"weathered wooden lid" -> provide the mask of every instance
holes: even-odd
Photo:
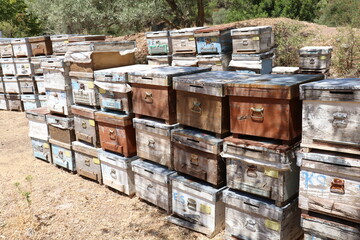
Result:
[[[49,139],[49,143],[52,143],[50,144],[55,145],[59,147],[64,148],[70,151],[72,151],[72,145],[67,143],[61,142],[53,139]]]
[[[252,97],[272,98],[283,99],[291,99],[299,96],[299,84],[320,80],[325,77],[322,75],[308,75],[304,74],[286,75],[266,74],[252,77],[244,80],[238,81],[234,81],[226,84],[226,94],[233,96]]]
[[[128,82],[127,73],[131,72],[144,70],[149,69],[151,69],[155,67],[161,67],[156,65],[138,64],[134,64],[136,65],[130,65],[121,67],[111,68],[100,70],[94,71],[94,77],[96,81],[109,81],[124,82]]]
[[[225,59],[229,59],[231,58],[231,54],[207,54],[205,55],[197,55],[198,62],[210,62],[210,61],[212,62],[221,61]]]
[[[17,81],[17,77],[15,76],[3,76],[2,79],[4,81]]]
[[[150,84],[149,81],[142,81],[142,78],[147,78],[145,80],[148,78],[165,78],[167,83],[163,84],[168,86],[172,84],[172,77],[185,75],[209,71],[212,69],[210,68],[191,67],[169,66],[164,66],[162,67],[149,69],[145,70],[130,72],[128,73],[130,77],[129,78],[129,82],[133,83],[137,83]],[[140,79],[136,77],[141,77]]]
[[[167,37],[169,36],[169,32],[167,31],[156,31],[152,32],[146,32],[145,35],[147,38],[154,38],[163,37]]]
[[[77,42],[69,43],[68,46],[68,51],[67,56],[69,53],[82,52],[119,52],[123,54],[124,51],[130,51],[130,50],[134,52],[136,47],[136,42],[134,41],[101,41],[99,42]]]
[[[185,28],[177,30],[174,30],[170,31],[170,36],[174,37],[175,36],[185,36],[194,35],[194,31],[206,28],[208,27],[193,27],[191,28]]]
[[[14,58],[13,61],[14,59],[14,63],[28,63],[29,65],[30,61],[30,58]]]
[[[14,58],[0,58],[0,63],[14,63]]]
[[[88,118],[93,119],[95,118],[95,114],[97,111],[96,109],[89,107],[82,106],[76,105],[72,105],[71,108],[71,112],[75,115],[83,116]]]
[[[273,68],[272,69],[272,73],[275,74],[293,74],[299,72],[299,67],[288,67],[282,66],[278,66]]]
[[[132,125],[132,115],[130,115],[122,113],[117,113],[107,112],[97,111],[95,114],[95,121],[105,123],[112,124],[120,126],[123,126]]]
[[[69,65],[69,64],[65,62],[65,60],[64,56],[61,56],[57,57],[45,58],[41,60],[41,68],[48,68],[52,69],[57,68],[63,68],[67,65]]]
[[[28,37],[28,39],[30,43],[43,41],[50,40],[50,36],[48,35],[44,36],[40,36]]]
[[[177,123],[169,125],[164,123],[160,120],[150,119],[138,118],[134,118],[133,121],[135,129],[136,127],[137,129],[136,124],[139,124],[144,125],[148,127],[162,129],[171,131],[169,130],[177,128],[181,125]]]
[[[86,144],[79,141],[73,141],[72,143],[72,147],[74,151],[82,153],[85,155],[89,155],[93,157],[98,157],[98,148],[96,148],[91,145]]]
[[[234,81],[244,80],[248,78],[255,76],[248,74],[243,74],[231,71],[211,71],[209,72],[205,72],[182,76],[176,77],[173,78],[173,87],[175,90],[179,90],[183,91],[200,93],[209,95],[220,96],[225,96],[225,84]],[[211,91],[210,92],[209,88],[216,88]]]
[[[226,188],[227,187],[217,188],[213,187],[213,186],[206,182],[202,181],[195,180],[195,179],[189,176],[179,175],[178,173],[171,176],[172,183],[174,188],[178,187],[177,186],[176,182],[182,185],[183,186],[193,189],[200,192],[199,198],[200,197],[204,197],[210,201],[215,202],[219,200],[222,195],[222,193]],[[202,194],[207,194],[211,195],[211,200],[207,197],[200,195]]]
[[[11,44],[11,40],[14,38],[0,38],[0,45],[7,45]]]
[[[14,94],[6,93],[6,98],[9,100],[21,100],[21,98],[19,94]]]
[[[50,114],[48,115],[47,116],[47,122],[48,124],[53,126],[56,127],[63,129],[72,129],[74,125],[74,118],[72,117],[59,116],[57,115]]]
[[[136,173],[141,174],[141,170],[145,170],[147,172],[151,172],[158,175],[162,175],[162,176],[166,177],[166,181],[168,181],[167,177],[172,174],[176,172],[174,171],[168,170],[168,168],[164,166],[162,166],[158,164],[146,161],[140,158],[139,160],[136,160],[131,163],[133,170]]]
[[[139,158],[138,156],[128,157],[122,156],[118,154],[110,152],[103,150],[100,148],[98,148],[98,155],[100,160],[106,162],[111,163],[106,159],[110,159],[114,161],[121,161],[130,162],[135,160]]]
[[[360,78],[346,78],[344,79],[327,79],[311,83],[301,84],[300,87],[300,95],[301,99],[306,100],[316,100],[321,99],[325,101],[327,100],[332,101],[349,101],[360,102]],[[325,95],[321,94],[321,92],[329,92]]]
[[[76,37],[74,36],[80,37],[85,35],[71,34],[62,34],[60,35],[51,35],[50,37],[51,41],[61,41],[68,40],[69,37]]]
[[[31,57],[30,59],[31,63],[42,63],[40,62],[44,59],[48,59],[52,57],[50,56],[34,56],[36,57]]]
[[[332,46],[307,46],[300,49],[299,50],[299,54],[302,55],[313,55],[326,54],[330,54],[332,52],[333,48]]]
[[[24,101],[29,100],[36,100],[38,99],[38,95],[36,94],[22,94],[21,96],[21,100],[26,100]]]
[[[221,31],[225,31],[227,30],[234,29],[234,26],[228,26],[224,25],[226,26],[213,26],[200,29],[194,31],[196,37],[197,32],[198,33],[210,33],[214,32],[215,34],[217,34],[215,33],[220,34]]]
[[[272,31],[272,27],[270,26],[257,26],[253,27],[248,27],[233,29],[231,31],[231,36],[242,35],[259,34],[264,33],[262,32]]]
[[[293,146],[278,144],[274,142],[276,141],[267,140],[269,141],[261,140],[253,140],[237,138],[230,136],[231,137],[224,138],[224,144],[233,144],[239,146],[237,147],[245,148],[249,148],[249,149],[265,151],[269,149],[275,151],[279,153],[283,153],[293,148]]]
[[[251,214],[263,216],[261,217],[266,218],[280,222],[285,218],[284,214],[288,208],[297,207],[297,198],[283,207],[277,207],[271,200],[243,192],[231,190],[232,189],[227,189],[223,191],[223,199],[224,203],[230,207],[232,206],[237,208],[244,212]]]
[[[77,36],[69,36],[68,38],[69,42],[75,42],[92,41],[102,41],[106,39],[106,36],[104,35],[81,35]]]

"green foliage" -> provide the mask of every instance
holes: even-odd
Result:
[[[35,15],[28,10],[28,7],[24,0],[0,0],[0,28],[3,32],[4,37],[17,37],[30,36],[37,35],[42,33],[42,24]]]
[[[350,25],[359,28],[360,26],[360,5],[359,0],[322,0],[321,4],[321,8],[319,18],[317,22],[323,24],[330,26],[343,26]]]
[[[350,27],[345,27],[347,28],[339,29],[339,33],[337,36],[336,43],[334,47],[336,54],[333,60],[334,63],[332,67],[335,68],[336,72],[340,74],[342,78],[343,77],[353,76],[360,77],[360,36],[354,29]]]
[[[306,45],[308,35],[304,35],[301,30],[302,30],[303,26],[298,24],[292,24],[281,22],[275,26],[274,32],[275,34],[275,43],[277,44],[276,53],[276,58],[275,65],[282,66],[298,66],[299,64],[298,50],[302,47]]]
[[[29,186],[30,190],[28,191],[23,189],[21,186],[20,182],[15,182],[14,185],[18,190],[19,194],[24,198],[29,207],[30,207],[31,203],[32,203],[31,198],[32,181],[32,176],[30,175],[28,175],[25,179],[27,182]]]

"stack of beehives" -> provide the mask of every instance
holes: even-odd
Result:
[[[301,149],[298,156],[298,164],[301,168],[300,175],[299,207],[303,210],[301,223],[305,233],[306,239],[333,239],[354,240],[360,238],[360,116],[360,79],[328,79],[322,81],[301,85],[301,96],[303,100],[303,123]]]
[[[36,76],[42,73],[39,64],[40,59],[45,58],[52,53],[52,48],[49,36],[42,36],[38,37],[23,38],[13,39],[9,39],[0,42],[0,54],[1,56],[0,63],[3,69],[4,78],[2,78],[4,85],[4,91],[5,95],[1,96],[6,105],[3,109],[17,110],[20,111],[39,107],[45,103],[45,98],[41,97],[39,98],[39,94],[43,93],[43,89],[40,82],[39,85],[35,81]]]
[[[304,47],[299,50],[300,62],[299,66],[300,68],[300,73],[309,74],[321,74],[325,75],[325,76],[329,74],[329,72],[331,61],[331,55],[333,48],[329,46],[307,46],[305,47]]]
[[[271,26],[261,26],[259,27],[250,27],[235,29],[231,30],[232,41],[233,45],[233,50],[232,59],[230,63],[231,70],[236,70],[245,73],[249,73],[266,74],[271,73],[273,64],[272,60],[274,56],[274,35]]]
[[[169,31],[159,31],[155,32],[147,32],[146,35],[148,51],[149,55],[147,56],[148,64],[151,65],[171,65],[172,59],[172,46],[171,39],[169,35]]]

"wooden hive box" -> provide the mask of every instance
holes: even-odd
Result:
[[[70,64],[65,62],[63,57],[57,57],[53,58],[49,58],[42,60],[41,64],[41,68],[43,68],[44,79],[45,81],[45,88],[48,89],[64,90],[68,87],[71,86],[71,80],[69,74],[69,69],[70,69],[69,65]]]
[[[231,59],[231,55],[229,54],[224,54],[216,55],[210,54],[212,55],[197,55],[198,65],[200,67],[208,68],[209,66],[211,69],[211,71],[228,71],[229,69],[229,64]]]
[[[49,139],[49,133],[47,124],[46,117],[50,112],[46,108],[42,107],[44,108],[39,108],[26,111],[26,117],[28,118],[29,130],[29,137],[45,141],[46,143]]]
[[[31,47],[28,38],[13,38],[11,41],[11,43],[13,50],[14,57],[31,57],[32,55]]]
[[[172,216],[168,217],[169,222],[179,225],[204,234],[211,238],[224,229],[225,216],[225,206],[222,200],[222,194],[225,187],[217,189],[204,182],[198,182],[188,177],[176,174],[176,175],[171,176],[172,192]]]
[[[141,159],[131,162],[134,174],[136,195],[140,198],[149,202],[165,210],[170,214],[172,207],[172,191],[170,177],[176,172],[171,171],[164,167],[155,163],[148,162]]]
[[[298,160],[301,167],[300,176],[299,205],[301,209],[317,212],[360,223],[360,193],[359,189],[360,183],[360,161],[358,155],[351,155],[340,153],[336,153],[317,151],[311,152],[303,152],[299,153]]]
[[[34,37],[29,37],[28,40],[30,44],[31,48],[32,56],[45,55],[52,55],[53,52],[52,45],[50,38],[50,36],[38,36]]]
[[[34,79],[32,76],[18,76],[17,79],[20,89],[21,94],[34,94],[36,91]]]
[[[271,50],[266,52],[260,53],[253,53],[245,54],[247,53],[237,54],[232,54],[232,59],[229,64],[229,69],[233,71],[236,71],[244,73],[263,74],[268,74],[272,72],[273,61],[274,55],[274,50]]]
[[[266,199],[257,197],[249,194],[228,189],[223,192],[223,201],[225,204],[225,239],[228,240],[232,239],[267,240],[295,240],[302,236],[303,231],[300,225],[300,216],[301,212],[297,205],[298,203],[297,198],[283,207],[278,207],[272,204],[272,202]]]
[[[145,33],[146,38],[147,42],[148,53],[151,55],[163,55],[172,54],[172,46],[170,37],[168,31],[158,31],[154,32],[149,32]]]
[[[84,75],[79,72],[70,72],[70,75],[72,87],[72,91],[74,103],[77,104],[89,106],[96,107],[100,106],[99,94],[99,90],[97,86],[95,86],[93,77],[88,77],[86,74]]]
[[[45,161],[51,163],[52,163],[52,159],[50,143],[47,141],[42,140],[34,138],[31,138],[31,141],[33,152],[34,157]]]
[[[116,67],[130,65],[135,63],[135,55],[136,45],[134,41],[123,41],[113,42],[108,41],[104,42],[82,42],[70,43],[68,46],[68,50],[65,56],[66,61],[70,63],[70,72],[81,72],[88,73],[88,75],[92,77],[94,71],[103,69]]]
[[[6,96],[6,94],[0,94],[0,110],[9,110],[8,102]]]
[[[239,134],[270,138],[291,142],[300,136],[302,131],[301,124],[301,115],[302,103],[299,97],[299,84],[323,79],[323,75],[280,75],[268,74],[249,78],[246,80],[234,81],[230,83],[226,84],[226,94],[231,96],[229,97],[230,105],[230,131],[234,134]]]
[[[67,115],[71,115],[71,106],[73,103],[72,90],[71,86],[66,86],[64,90],[50,89],[46,89],[47,101],[47,106],[49,110],[53,113],[55,113],[67,116]]]
[[[98,126],[95,120],[95,113],[97,110],[87,107],[73,105],[71,108],[72,112],[74,115],[74,126],[75,130],[76,140],[88,143],[95,147],[101,146],[100,145]]]
[[[112,153],[103,150],[99,150],[98,155],[101,162],[101,170],[103,178],[103,184],[119,191],[128,195],[129,196],[133,196],[135,193],[134,172],[132,170],[131,163],[139,158],[136,156],[128,158]]]
[[[8,76],[15,76],[16,74],[16,69],[14,61],[14,58],[0,58],[0,63],[2,70],[3,75]]]
[[[217,134],[219,138],[228,133],[230,129],[229,110],[229,102],[228,98],[225,94],[225,84],[232,81],[244,79],[251,77],[251,75],[238,74],[238,73],[222,71],[212,71],[177,77],[173,78],[173,87],[176,91],[176,97],[177,121],[182,124],[193,127],[212,132]],[[213,121],[209,121],[210,118]]]
[[[360,224],[346,221],[344,220],[335,218],[325,215],[313,213],[302,213],[301,218],[301,225],[305,232],[304,240],[326,240],[330,239],[343,240],[356,240],[360,239]]]
[[[14,57],[13,51],[11,43],[12,38],[1,38],[0,41],[0,58],[10,58]]]
[[[207,27],[195,27],[191,28],[187,28],[176,30],[174,30],[170,31],[170,36],[172,44],[172,50],[174,55],[179,54],[196,54],[196,43],[194,35],[194,31],[206,28]]]
[[[299,167],[296,166],[296,152],[300,144],[298,143],[292,146],[281,145],[273,141],[258,141],[229,137],[224,139],[224,146],[221,156],[226,159],[226,164],[227,186],[230,188],[246,192],[274,200],[277,206],[282,206],[294,198],[298,194],[299,178]]]
[[[23,103],[24,108],[25,112],[27,110],[35,109],[40,107],[40,104],[39,99],[37,94],[22,94],[21,96],[21,100]]]
[[[149,65],[155,65],[166,66],[170,66],[172,62],[172,55],[148,55],[147,57],[147,61]]]
[[[51,145],[51,150],[52,154],[53,164],[64,168],[67,169],[72,172],[76,172],[76,165],[74,153],[71,144],[69,144],[51,139],[49,141]]]
[[[172,60],[171,66],[190,67],[197,67],[198,65],[198,60],[196,56],[197,55],[180,54],[182,55],[173,55]]]
[[[65,55],[65,54],[67,51],[67,46],[69,42],[69,38],[73,37],[72,41],[76,42],[76,38],[81,38],[77,40],[81,41],[85,39],[81,39],[82,37],[81,35],[71,34],[63,34],[61,35],[51,35],[50,38],[54,55]],[[100,36],[102,40],[103,37]]]
[[[331,60],[331,55],[333,48],[329,46],[308,46],[300,49],[299,51],[300,61],[299,59],[300,65],[300,69],[303,70],[318,70],[329,69]]]
[[[41,108],[42,107],[47,107],[47,96],[45,95],[38,95],[39,100]]]
[[[203,29],[195,30],[194,32],[194,36],[196,40],[197,54],[222,54],[227,53],[232,51],[232,48],[231,27],[224,27],[214,26],[212,27],[208,27]]]
[[[223,140],[216,138],[201,131],[197,130],[184,129],[182,130],[173,130],[171,138],[174,145],[174,169],[179,172],[183,173],[210,183],[216,186],[224,186],[226,183],[226,172],[225,161],[219,156],[222,148]]]
[[[130,157],[136,155],[136,147],[135,130],[132,124],[132,116],[125,114],[119,114],[103,112],[99,111],[95,113],[95,121],[97,122],[99,129],[100,142],[102,149],[107,150],[121,154],[126,157]]]
[[[303,147],[355,154],[360,154],[360,134],[353,134],[360,132],[360,78],[356,79],[328,79],[312,84],[305,84],[300,86],[301,96],[303,100],[303,110],[302,114],[303,122],[302,141],[301,146]]]
[[[153,66],[142,64],[132,65],[126,66],[95,71],[94,74],[95,81],[95,85],[99,87],[100,97],[100,105],[103,111],[113,110],[118,111],[125,111],[127,114],[132,112],[131,88],[128,82],[128,72],[132,72],[132,71],[149,69],[158,66]]]
[[[38,56],[34,57],[31,57],[30,59],[30,63],[33,70],[33,74],[36,75],[40,75],[42,76],[44,72],[43,73],[43,68],[41,68],[41,61],[48,59],[46,58],[51,58],[51,56]]]
[[[131,84],[133,95],[132,94],[133,112],[136,114],[162,119],[168,124],[172,124],[176,123],[176,94],[172,87],[172,81],[173,77],[178,76],[192,74],[211,70],[208,68],[184,67],[168,67],[164,67],[132,72],[129,75],[129,81]]]
[[[17,77],[13,76],[5,76],[2,78],[6,94],[7,93],[15,93],[19,94],[20,92],[20,88],[18,80],[17,82]]]
[[[56,115],[49,114],[48,116],[47,114],[46,120],[48,125],[50,138],[57,141],[71,145],[72,142],[76,140],[74,126],[74,118],[72,117],[64,117]]]
[[[7,93],[6,96],[6,98],[8,102],[9,110],[12,111],[22,111],[24,110],[20,95],[18,94]]]
[[[137,155],[142,158],[152,161],[165,166],[172,170],[174,168],[173,163],[174,156],[173,145],[171,141],[171,130],[179,128],[179,124],[168,125],[156,120],[150,119],[142,119],[134,118],[133,122],[136,134]]]
[[[46,92],[44,81],[44,76],[42,75],[35,75],[34,78],[35,83],[38,95],[39,94],[45,94]]]
[[[274,37],[271,26],[258,26],[254,27],[248,27],[236,29],[232,29],[231,31],[233,50],[233,54],[244,53],[258,53],[265,52],[273,48],[274,44]]]
[[[100,163],[101,163],[98,157],[98,149],[94,147],[78,141],[74,141],[73,143],[72,141],[72,146],[74,153],[76,165],[76,170],[78,175],[91,179],[98,182],[100,184],[102,184],[102,176]]]

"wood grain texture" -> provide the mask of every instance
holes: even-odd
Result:
[[[325,215],[317,214],[312,213],[311,215],[303,213],[301,216],[301,225],[305,232],[304,240],[326,240],[330,239],[343,240],[356,240],[360,238],[360,225],[356,223],[349,222],[339,219],[331,217]]]
[[[233,54],[244,53],[258,53],[270,50],[274,45],[274,38],[273,33],[271,27],[266,29],[254,29],[250,30],[242,29],[234,29],[231,31],[233,50]]]
[[[359,188],[360,184],[360,171],[358,167],[335,165],[330,163],[318,162],[306,159],[302,159],[301,163],[300,180],[299,203],[299,207],[303,209],[322,213],[330,215],[360,223],[360,205],[358,200],[360,196],[360,192]]]
[[[216,97],[202,94],[186,92],[182,91],[176,91],[177,99],[177,121],[181,124],[188,126],[193,127],[212,132],[221,134],[228,133],[230,129],[230,122],[229,117],[230,113],[229,108],[229,101],[227,97]]]
[[[41,38],[37,37],[30,37],[29,39],[30,47],[31,45],[32,56],[45,55],[52,55],[53,52],[52,45],[50,38],[50,36],[42,36]]]
[[[50,111],[52,113],[56,113],[64,115],[71,115],[71,105],[73,104],[73,100],[71,88],[70,86],[66,86],[64,90],[50,89],[46,89],[47,101],[47,107]]]
[[[300,210],[297,206],[297,200],[295,200],[281,208],[276,206],[261,198],[251,197],[253,196],[230,190],[225,190],[224,193],[223,198],[225,205],[225,239],[261,239],[268,240],[279,239],[277,240],[285,239],[289,240],[296,239],[302,235],[302,230],[300,224]]]
[[[278,139],[291,141],[300,135],[302,130],[301,127],[301,102],[299,98],[291,99],[290,101],[286,100],[261,98],[241,97],[230,96],[230,129],[231,133]]]
[[[301,147],[305,147],[356,154],[360,154],[360,135],[355,133],[360,132],[360,105],[358,102],[344,101],[319,101],[305,100],[303,103],[303,109],[302,113],[303,119],[303,130]]]
[[[176,123],[176,94],[172,87],[157,86],[138,84],[133,83],[132,86],[133,96],[132,94],[133,112],[136,114],[162,119],[169,121],[169,124]]]

